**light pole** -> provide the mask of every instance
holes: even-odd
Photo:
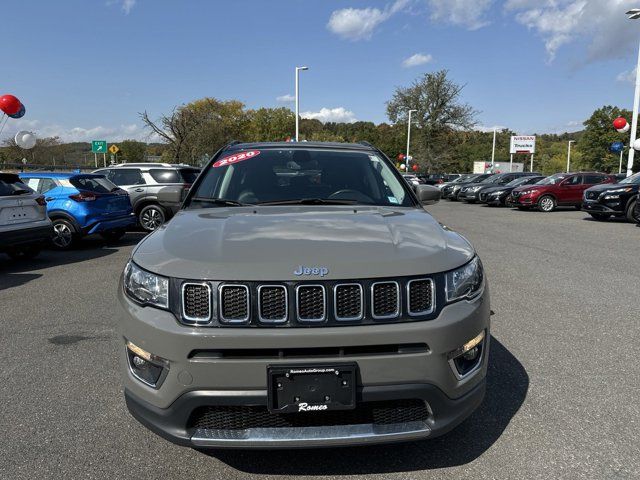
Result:
[[[569,173],[570,169],[571,148],[572,143],[576,143],[575,142],[574,140],[571,140],[569,141],[568,142],[567,164],[567,173]]]
[[[627,176],[631,176],[633,167],[635,150],[634,150],[633,145],[636,138],[637,129],[638,111],[640,100],[640,45],[639,45],[637,66],[636,71],[636,78],[634,100],[632,123],[629,146],[630,144],[627,168]],[[630,20],[635,20],[640,19],[640,9],[633,9],[626,12]]]
[[[496,137],[497,131],[496,127],[494,127],[493,132],[493,137],[492,156],[491,164],[492,166],[492,173],[494,170],[495,159],[496,141]]]
[[[410,158],[409,160],[410,146],[411,122],[412,113],[419,111],[414,109],[410,109],[408,113],[408,122],[407,143],[406,153],[405,164],[405,171],[409,173],[409,166]]]
[[[304,66],[302,67],[296,67],[295,70],[295,117],[296,115],[295,122],[295,141],[298,142],[299,140],[299,72],[302,71],[308,70],[308,67]]]

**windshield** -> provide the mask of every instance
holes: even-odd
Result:
[[[406,185],[381,157],[372,152],[361,152],[319,149],[282,149],[271,148],[262,150],[240,151],[225,154],[203,172],[204,177],[190,200],[190,206],[206,207],[215,205],[214,199],[224,200],[227,205],[232,202],[243,204],[294,203],[344,203],[389,206],[414,206]]]
[[[33,190],[23,183],[17,176],[13,175],[2,175],[0,178],[0,196],[7,196],[16,195],[29,194],[33,193]]]
[[[497,183],[503,177],[499,175],[490,175],[490,176],[481,181],[480,183],[488,184]]]
[[[471,180],[477,177],[477,175],[463,175],[450,182],[453,183],[462,183],[468,181],[466,180]]]
[[[624,184],[640,184],[640,172],[639,172],[620,181],[619,183]]]
[[[545,178],[542,180],[536,183],[536,185],[554,185],[559,183],[565,178],[569,175],[565,174],[556,174]]]
[[[524,177],[517,178],[513,180],[505,185],[507,187],[515,187],[526,184],[530,183],[536,179],[537,178],[539,179],[539,177],[529,177],[526,176]]]

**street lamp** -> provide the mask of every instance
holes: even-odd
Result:
[[[633,112],[631,132],[630,135],[630,143],[631,147],[636,139],[638,110],[640,101],[640,47],[639,45],[636,73],[636,77]],[[627,176],[631,176],[632,172],[635,152],[634,148],[629,148],[629,154],[627,166]],[[636,20],[640,19],[640,9],[632,9],[626,12],[626,14],[630,20]]]
[[[410,109],[408,113],[408,124],[407,143],[406,154],[405,165],[406,167],[405,171],[409,172],[409,165],[410,159],[409,155],[410,151],[410,146],[411,124],[411,120],[412,114],[413,112],[417,112],[419,110],[414,109]]]
[[[576,142],[574,140],[570,140],[569,142],[568,140],[568,144],[567,163],[567,173],[569,173],[570,169],[570,165],[571,149],[571,144]]]
[[[299,140],[299,72],[302,71],[308,70],[308,67],[304,66],[302,67],[296,67],[295,70],[295,130],[295,141],[298,142]]]

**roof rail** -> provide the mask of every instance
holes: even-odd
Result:
[[[366,141],[359,141],[358,144],[369,147],[374,148],[375,148],[370,142]]]
[[[115,168],[130,167],[171,167],[172,165],[168,163],[159,163],[145,162],[142,162],[138,163],[123,163],[111,166]]]

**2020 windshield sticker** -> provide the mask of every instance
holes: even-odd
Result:
[[[260,150],[253,150],[235,154],[230,156],[225,157],[217,161],[213,164],[213,168],[223,167],[229,165],[233,164],[254,158],[260,154]]]

